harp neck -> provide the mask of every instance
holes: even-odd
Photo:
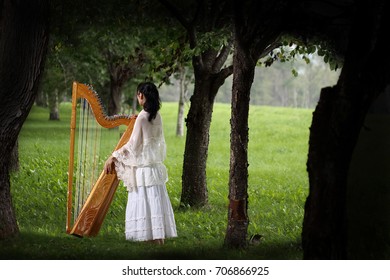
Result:
[[[92,88],[92,87],[87,85],[75,82],[73,83],[72,100],[73,112],[76,106],[78,98],[83,98],[87,100],[91,108],[95,118],[98,123],[103,127],[107,128],[111,128],[116,127],[120,125],[129,125],[132,117],[125,115],[119,115],[109,116],[104,113],[104,111],[101,100],[97,94]]]

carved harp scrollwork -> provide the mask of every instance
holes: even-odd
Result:
[[[110,117],[105,114],[99,98],[96,93],[90,86],[75,82],[74,81],[72,91],[72,111],[71,120],[70,143],[68,182],[67,213],[66,233],[81,237],[86,236],[97,236],[111,203],[119,182],[115,171],[111,174],[106,174],[101,166],[100,176],[94,180],[92,175],[88,175],[83,171],[75,176],[86,177],[83,183],[87,182],[87,191],[83,189],[83,193],[78,196],[75,194],[80,193],[80,182],[76,181],[74,177],[75,150],[76,116],[77,104],[79,100],[82,100],[79,110],[83,110],[88,107],[93,117],[100,126],[104,128],[112,128],[124,125],[127,127],[116,146],[114,150],[118,149],[124,145],[128,140],[132,132],[136,116],[119,115]],[[79,137],[79,151],[80,149],[80,134]],[[84,161],[90,159],[83,157]],[[73,226],[72,224],[72,217],[74,217]],[[76,160],[82,164],[80,159]],[[80,119],[85,117],[80,116]]]

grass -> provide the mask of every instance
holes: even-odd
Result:
[[[179,238],[167,240],[164,246],[157,247],[149,244],[128,242],[124,237],[124,216],[126,200],[125,187],[119,188],[98,236],[93,238],[76,238],[65,233],[66,213],[67,175],[69,148],[69,132],[70,104],[64,103],[60,109],[61,121],[49,121],[47,109],[34,107],[24,125],[19,139],[20,171],[11,175],[13,201],[21,234],[16,238],[0,241],[0,259],[302,259],[300,240],[304,204],[308,190],[306,167],[308,137],[311,118],[311,110],[254,106],[250,107],[249,180],[249,235],[257,233],[263,236],[261,244],[242,250],[227,250],[222,247],[227,223],[227,216],[230,140],[230,106],[226,104],[215,104],[210,134],[210,142],[207,169],[210,208],[179,210],[181,187],[181,176],[185,138],[175,137],[177,104],[173,103],[164,103],[162,109],[166,141],[168,146],[168,157],[166,163],[169,173],[168,190],[174,210]]]

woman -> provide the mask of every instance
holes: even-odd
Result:
[[[158,244],[163,244],[165,238],[173,237],[177,236],[176,228],[172,206],[167,193],[166,184],[168,177],[166,168],[163,162],[166,155],[166,146],[163,132],[162,119],[159,111],[161,104],[157,87],[152,83],[146,82],[138,85],[137,90],[137,96],[138,102],[144,109],[139,113],[135,122],[132,134],[128,142],[121,148],[114,152],[110,158],[106,161],[105,169],[108,174],[115,168],[118,178],[122,180],[128,191],[128,200],[126,210],[126,215],[125,232],[127,240],[138,241],[151,241]]]

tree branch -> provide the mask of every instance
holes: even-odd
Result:
[[[225,82],[226,78],[233,74],[233,65],[231,65],[227,67],[222,69],[218,74],[215,74],[215,78],[212,88],[213,86],[213,90],[210,91],[210,95],[209,96],[210,100],[213,100],[215,97],[221,85]]]
[[[228,44],[223,46],[219,54],[215,60],[213,65],[212,67],[212,71],[215,72],[219,71],[223,65],[225,63],[228,56],[232,47],[233,42],[232,37],[228,42]]]
[[[270,53],[270,52],[276,48],[280,47],[282,45],[279,40],[275,40],[274,42],[269,45],[258,55],[258,59],[260,59],[264,57]]]
[[[223,81],[232,74],[233,74],[233,65],[231,65],[225,68],[220,71],[220,75],[219,75],[222,80],[223,78]]]

